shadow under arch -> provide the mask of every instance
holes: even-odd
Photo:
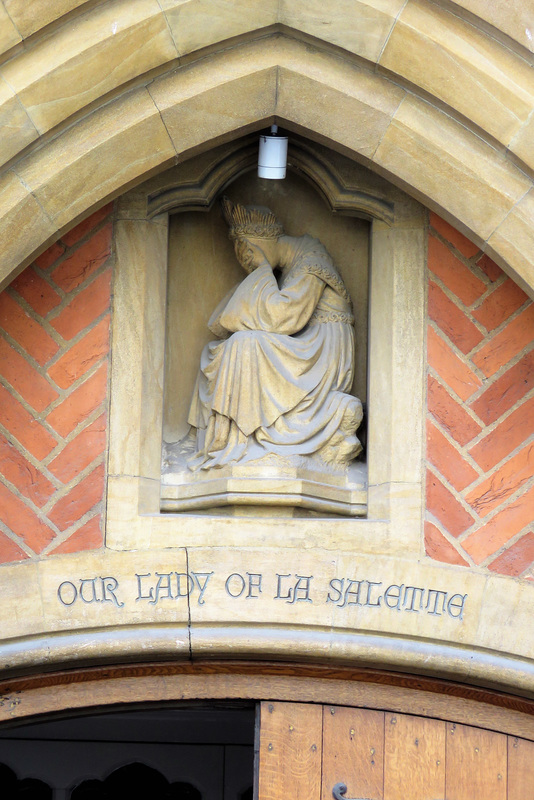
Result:
[[[225,154],[219,155],[221,148],[215,149],[208,157],[203,173],[196,178],[184,183],[183,179],[174,179],[176,172],[172,171],[158,180],[159,186],[147,193],[147,217],[151,219],[159,214],[206,210],[211,207],[216,197],[241,176],[256,169],[258,145],[256,137],[246,137],[225,148]],[[386,191],[380,192],[376,185],[363,188],[361,173],[356,186],[347,181],[341,170],[317,148],[310,147],[304,139],[294,137],[290,140],[288,158],[288,169],[302,176],[321,196],[331,212],[360,217],[371,221],[376,218],[389,225],[394,222],[394,204]]]

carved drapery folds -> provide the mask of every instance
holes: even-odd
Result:
[[[386,223],[392,218],[392,204],[360,186],[354,188],[306,143],[297,141],[290,152],[291,178],[283,184],[258,181],[253,173],[255,141],[216,159],[201,172],[201,180],[163,185],[149,196],[149,213],[204,208],[211,216],[210,225],[189,217],[176,234],[178,244],[174,247],[171,221],[169,271],[180,271],[180,293],[188,293],[195,281],[194,271],[211,256],[212,262],[202,281],[205,296],[209,298],[214,274],[221,272],[221,262],[230,260],[239,271],[222,298],[214,291],[213,312],[203,323],[210,337],[203,349],[192,341],[190,349],[197,348],[196,379],[189,392],[182,368],[172,368],[173,356],[169,354],[166,378],[166,406],[181,405],[180,437],[174,424],[165,419],[162,488],[163,510],[198,510],[228,506],[283,507],[352,515],[365,514],[366,473],[361,444],[356,432],[364,418],[357,383],[365,387],[366,319],[359,319],[367,306],[368,226],[363,220],[375,214]],[[219,238],[228,234],[215,198],[234,175],[230,190],[235,200],[242,192],[255,205],[276,202],[276,214],[288,231],[262,224],[262,213],[268,220],[268,211],[249,211],[240,203],[227,205],[226,220],[236,253]],[[193,287],[185,309],[176,308],[169,290],[167,331],[168,351],[195,304],[200,305]],[[358,331],[355,338],[352,298],[333,258],[321,241],[326,233],[329,247],[336,247],[357,302]],[[359,245],[346,236],[346,227],[358,230]],[[354,382],[356,347],[360,352],[359,375]],[[188,246],[183,243],[194,226],[200,226]],[[244,260],[244,251],[255,260],[252,269]],[[187,430],[184,426],[184,399],[188,403]],[[200,236],[213,242],[199,247]],[[347,211],[364,219],[346,219]]]
[[[383,540],[401,508],[404,530],[407,504],[415,524],[405,531],[404,546],[410,546],[421,514],[421,432],[419,408],[423,397],[422,361],[424,248],[426,216],[421,206],[383,179],[347,157],[292,134],[288,157],[289,172],[285,182],[259,181],[255,175],[257,137],[249,137],[215,148],[172,168],[122,197],[118,204],[116,307],[114,327],[114,399],[111,422],[108,539],[119,547],[133,541],[167,541],[168,531],[179,541],[194,521],[195,532],[219,528],[220,515],[294,518],[315,515],[361,518],[351,536]],[[178,465],[173,448],[187,437],[189,413],[203,350],[211,342],[222,343],[220,359],[237,331],[222,339],[208,327],[211,314],[232,288],[248,280],[239,263],[217,200],[223,193],[245,205],[267,206],[283,223],[293,249],[304,242],[318,240],[325,248],[306,280],[328,286],[320,275],[330,257],[354,308],[323,308],[313,299],[306,319],[284,334],[296,339],[307,326],[325,330],[332,326],[350,328],[354,316],[354,382],[340,389],[353,402],[349,433],[361,439],[364,451],[344,469],[339,469],[336,442],[318,470],[317,459],[273,463],[234,459],[215,468],[191,470],[186,462]],[[273,291],[281,291],[280,271],[264,264],[256,277],[264,277]],[[183,528],[174,529],[171,515],[163,512],[183,512]],[[356,398],[360,398],[364,413],[362,425],[355,431],[359,410]],[[190,456],[201,450],[194,432]],[[351,346],[331,360],[339,366]],[[249,311],[259,311],[248,296]],[[265,362],[272,369],[273,352]],[[241,532],[248,543],[251,533]],[[329,287],[342,304],[341,295]]]

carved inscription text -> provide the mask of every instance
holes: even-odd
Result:
[[[184,602],[203,606],[211,601],[220,602],[221,594],[230,602],[239,600],[249,602],[270,600],[288,605],[305,604],[330,604],[336,608],[363,607],[375,610],[379,613],[415,613],[459,620],[463,620],[468,595],[439,588],[417,586],[351,577],[317,578],[313,575],[284,572],[265,575],[261,572],[235,572],[228,574],[219,574],[214,571],[191,571],[186,572],[170,571],[139,572],[134,574],[134,580],[119,579],[113,576],[80,577],[62,581],[57,588],[57,599],[62,606],[71,607],[77,604],[108,604],[120,610],[131,603],[152,606],[163,606],[170,603]]]

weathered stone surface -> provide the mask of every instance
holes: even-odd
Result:
[[[303,0],[282,0],[279,12],[279,21],[320,39],[324,38],[330,43],[371,61],[378,60],[397,17],[403,6],[403,0],[343,0],[334,7],[330,6],[326,7],[318,0],[303,2]]]
[[[145,88],[120,97],[117,104],[105,106],[53,141],[51,145],[22,161],[18,170],[21,178],[30,189],[37,200],[59,227],[68,226],[71,221],[95,204],[154,167],[173,160],[175,151],[160,115]]]
[[[351,551],[333,553],[319,548],[284,557],[255,548],[236,550],[196,547],[188,550],[168,548],[126,553],[83,553],[1,568],[3,589],[0,606],[5,646],[10,648],[2,662],[14,667],[24,662],[24,651],[10,645],[14,637],[25,636],[38,662],[43,634],[47,640],[49,665],[65,658],[66,641],[53,635],[61,632],[79,645],[71,651],[70,664],[74,664],[82,648],[84,660],[98,659],[114,640],[122,658],[146,658],[147,648],[161,657],[235,655],[275,658],[310,656],[354,664],[370,663],[435,670],[440,674],[475,680],[490,668],[494,685],[505,681],[521,687],[530,679],[525,666],[534,655],[534,645],[527,623],[517,629],[517,618],[527,620],[532,613],[534,598],[531,586],[449,565],[443,566],[408,559],[361,556],[356,562]],[[157,625],[161,638],[157,645],[143,634]],[[514,672],[514,655],[522,659],[522,669],[517,665]],[[417,652],[409,643],[416,636]],[[500,657],[499,650],[508,654],[507,661]]]
[[[414,97],[408,97],[401,105],[374,155],[376,163],[394,172],[409,185],[416,187],[421,196],[431,196],[439,185],[440,204],[483,239],[488,238],[529,188],[529,182],[522,172],[505,159],[496,156],[495,150],[480,139],[473,138],[465,128],[445,114]]]
[[[402,11],[379,59],[380,65],[402,75],[488,131],[495,138],[507,146],[528,118],[534,101],[529,65],[525,60],[449,11],[432,6],[423,0],[410,0]]]
[[[176,58],[177,52],[159,4],[156,0],[138,0],[134,3],[114,0],[110,3],[101,4],[88,13],[58,28],[54,36],[42,38],[36,45],[2,67],[2,73],[42,135],[94,100],[149,70]]]

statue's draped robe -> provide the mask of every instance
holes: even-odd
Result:
[[[296,241],[290,264],[285,266],[280,288],[269,264],[265,264],[247,276],[220,304],[209,321],[210,330],[225,340],[211,342],[204,349],[188,421],[197,431],[197,454],[190,462],[192,467],[208,468],[262,457],[269,453],[280,455],[311,455],[321,450],[339,429],[344,415],[355,398],[348,394],[353,380],[354,332],[350,301],[346,290],[325,249],[317,240],[305,235]]]

